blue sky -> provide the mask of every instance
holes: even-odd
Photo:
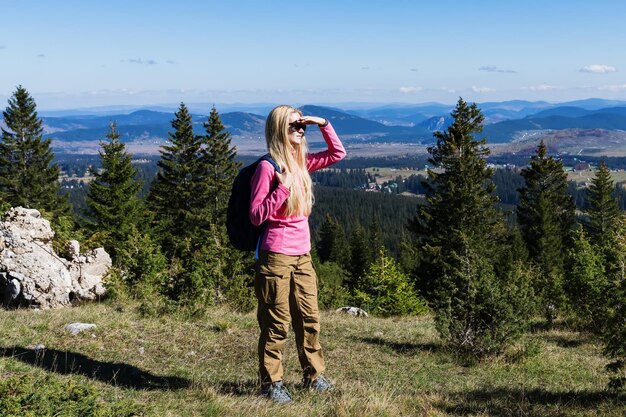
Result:
[[[19,83],[29,90],[42,110],[113,105],[167,104],[180,102],[325,104],[354,102],[391,103],[455,102],[458,97],[479,102],[515,99],[563,101],[594,97],[626,100],[626,2],[620,1],[451,1],[309,1],[293,2],[156,0],[62,1],[1,1],[2,19],[0,29],[0,99],[3,104]]]

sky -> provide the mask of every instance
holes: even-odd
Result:
[[[0,0],[0,108],[20,84],[32,94],[40,110],[66,109],[118,105],[156,105],[181,103],[284,103],[292,105],[358,103],[454,103],[460,96],[468,101],[485,102],[518,99],[557,102],[589,98],[626,100],[626,1],[531,0],[521,1],[392,0],[380,1],[359,0],[273,1],[110,0],[106,1],[72,0]]]

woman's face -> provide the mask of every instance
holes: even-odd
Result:
[[[289,118],[288,139],[290,144],[294,147],[298,146],[302,143],[306,128],[303,124],[295,123],[301,118],[300,114],[294,111],[290,114]]]

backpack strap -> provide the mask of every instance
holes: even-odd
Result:
[[[264,160],[270,162],[278,173],[282,173],[281,169],[279,166],[273,159],[269,153],[266,153],[262,158],[261,156],[260,161]]]
[[[259,163],[261,161],[266,161],[271,163],[274,168],[278,173],[282,172],[280,167],[273,159],[269,153],[267,153],[259,159]],[[254,259],[257,260],[259,259],[259,254],[261,242],[265,230],[263,230],[263,231],[259,236],[259,238],[257,242]]]

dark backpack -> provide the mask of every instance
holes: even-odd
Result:
[[[249,214],[250,210],[251,188],[251,181],[260,162],[265,160],[271,163],[274,167],[276,171],[281,172],[280,168],[268,153],[253,163],[241,169],[234,180],[228,204],[226,224],[229,240],[233,247],[239,250],[246,251],[254,251],[257,247],[260,238],[266,226],[266,221],[259,226],[255,226],[251,223]]]

